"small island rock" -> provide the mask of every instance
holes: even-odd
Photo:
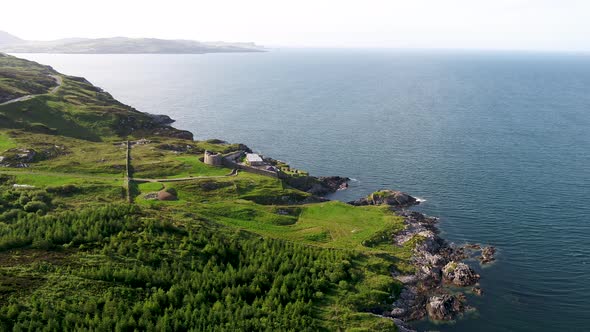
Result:
[[[453,296],[447,294],[440,296],[436,296],[430,297],[426,305],[426,310],[430,319],[437,320],[452,320],[460,313],[464,310],[463,303]]]
[[[476,286],[472,288],[472,290],[474,294],[479,296],[483,295],[483,290],[478,286]]]
[[[486,264],[491,262],[495,260],[495,258],[494,256],[496,251],[494,247],[490,246],[488,247],[484,247],[481,252],[481,257],[480,255],[479,259],[482,264]]]
[[[473,285],[478,282],[480,276],[471,268],[467,264],[454,261],[452,261],[445,265],[442,272],[443,281],[453,284],[457,286],[468,286]]]

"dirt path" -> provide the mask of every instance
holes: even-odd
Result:
[[[63,79],[62,76],[58,75],[49,75],[52,77],[56,80],[57,86],[54,87],[49,93],[49,94],[53,94],[57,93],[57,92],[61,87],[63,83]]]

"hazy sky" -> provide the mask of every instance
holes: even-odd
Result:
[[[185,0],[100,0],[96,1],[72,0],[2,0],[0,16],[0,29],[27,39],[44,40],[69,37],[107,37],[118,36],[231,41],[251,41],[268,46],[427,48],[475,48],[553,50],[579,50],[590,51],[590,0],[357,0],[289,0]]]

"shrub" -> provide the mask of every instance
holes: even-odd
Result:
[[[60,195],[68,195],[76,193],[80,191],[80,188],[75,185],[71,184],[66,185],[52,187],[48,187],[47,186],[46,191],[50,193],[54,193]]]
[[[1,214],[0,215],[0,221],[9,221],[15,219],[18,215],[22,211],[18,209],[12,209],[10,210],[5,212]]]
[[[34,212],[41,211],[45,212],[48,210],[48,206],[44,202],[38,201],[31,201],[27,203],[23,208],[26,212]]]

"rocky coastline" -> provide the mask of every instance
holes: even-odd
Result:
[[[416,332],[408,326],[410,322],[427,318],[432,321],[450,321],[460,318],[465,312],[476,310],[468,304],[466,293],[482,297],[483,291],[479,284],[480,276],[469,264],[477,260],[483,265],[493,262],[496,250],[494,247],[475,244],[456,245],[441,238],[437,227],[438,219],[409,209],[413,206],[420,204],[420,200],[404,192],[385,189],[347,203],[356,206],[378,205],[389,206],[392,211],[404,219],[405,229],[391,235],[391,245],[402,246],[410,240],[417,243],[414,249],[411,263],[416,271],[411,274],[404,274],[398,271],[391,271],[392,277],[404,284],[401,292],[389,310],[376,314],[393,319],[400,332]],[[287,178],[287,183],[293,187],[311,194],[312,201],[327,201],[325,195],[348,188],[349,178],[336,176],[326,177],[306,176]],[[269,158],[273,162],[277,162]]]
[[[481,296],[483,292],[479,284],[480,276],[467,264],[466,260],[479,259],[481,264],[487,264],[494,261],[495,247],[484,247],[478,244],[467,244],[458,246],[448,242],[439,236],[437,225],[438,219],[407,208],[419,204],[419,200],[406,193],[390,190],[381,190],[366,197],[349,203],[353,205],[388,205],[395,213],[403,218],[406,228],[402,231],[392,235],[392,245],[401,246],[411,240],[419,240],[411,259],[416,271],[412,274],[403,274],[393,270],[391,275],[405,285],[398,298],[393,304],[391,310],[381,313],[383,316],[392,318],[400,331],[414,332],[406,323],[427,318],[434,321],[449,321],[457,319],[466,311],[475,310],[467,303],[466,292]]]

